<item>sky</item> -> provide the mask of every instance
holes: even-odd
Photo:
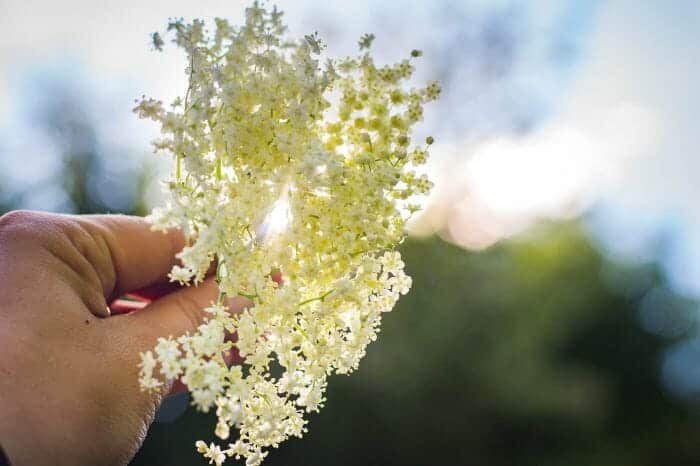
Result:
[[[700,144],[700,95],[696,85],[700,77],[700,3],[694,0],[667,2],[612,1],[418,0],[403,2],[304,0],[280,2],[294,36],[318,30],[335,56],[354,52],[359,35],[372,31],[378,36],[374,46],[380,60],[395,60],[416,47],[426,52],[416,80],[439,79],[445,88],[442,101],[428,109],[418,136],[433,134],[437,140],[428,169],[437,184],[424,212],[411,227],[413,234],[437,233],[467,248],[480,249],[523,231],[539,219],[580,217],[613,259],[643,261],[659,258],[678,291],[700,298],[700,193],[698,148]],[[148,47],[148,33],[163,29],[169,17],[206,18],[221,16],[240,22],[244,1],[123,1],[119,2],[0,0],[0,162],[5,169],[0,182],[11,188],[50,175],[59,147],[36,128],[37,113],[55,88],[81,95],[95,123],[100,140],[131,165],[146,153],[157,128],[131,114],[134,99],[144,93],[167,102],[185,90],[184,57],[173,48],[157,54]],[[45,189],[28,198],[28,208],[62,209],[60,192]]]

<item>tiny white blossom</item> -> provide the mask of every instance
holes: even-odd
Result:
[[[148,217],[156,229],[181,228],[189,242],[177,256],[181,263],[171,269],[170,280],[195,287],[215,267],[220,299],[207,308],[205,322],[193,333],[158,340],[154,350],[141,354],[140,383],[144,390],[162,387],[158,374],[168,379],[178,378],[190,388],[193,405],[201,411],[216,410],[215,435],[226,440],[236,428],[237,440],[225,449],[198,440],[195,447],[212,464],[220,465],[227,457],[244,458],[247,466],[259,466],[270,450],[290,437],[301,437],[306,431],[306,414],[322,408],[329,374],[354,372],[378,333],[382,317],[412,285],[399,252],[393,250],[404,238],[404,224],[419,207],[407,202],[432,188],[429,178],[414,171],[427,160],[427,148],[411,146],[412,127],[423,118],[423,105],[441,95],[438,83],[430,82],[423,90],[409,87],[415,61],[408,58],[393,65],[376,66],[369,50],[376,36],[367,33],[359,39],[360,57],[319,63],[324,44],[316,32],[296,41],[287,39],[281,13],[255,2],[245,10],[245,23],[238,28],[219,18],[210,33],[201,21],[172,20],[167,28],[175,44],[187,53],[188,90],[165,108],[159,100],[143,97],[133,110],[140,116],[160,123],[162,135],[152,144],[157,151],[173,155],[173,174],[163,183],[167,200]],[[225,298],[246,300],[246,309],[234,316],[229,313]],[[224,353],[240,355],[244,365],[228,367]],[[153,48],[160,49],[165,42],[159,34],[151,36]],[[271,373],[274,366],[282,367],[282,374]],[[422,55],[413,50],[411,59]]]
[[[209,464],[214,464],[217,466],[221,466],[226,459],[226,455],[222,451],[219,446],[212,443],[208,446],[201,440],[196,442],[196,447],[198,452],[202,453],[205,458],[209,459]]]
[[[142,389],[152,390],[160,387],[162,383],[153,377],[153,372],[156,367],[157,362],[150,350],[141,354],[140,373],[140,377],[139,379]]]
[[[177,342],[171,339],[159,338],[155,351],[157,355],[157,359],[160,364],[161,369],[161,373],[169,379],[173,379],[179,375],[181,371],[180,359],[181,353]]]

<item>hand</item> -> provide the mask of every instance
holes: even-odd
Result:
[[[179,231],[153,232],[142,218],[123,216],[73,216],[28,212],[12,212],[0,218],[0,443],[15,466],[32,465],[123,465],[128,463],[142,443],[157,408],[170,387],[167,383],[159,393],[141,392],[138,381],[139,353],[151,349],[159,337],[194,331],[204,317],[202,309],[216,299],[217,286],[210,278],[198,286],[179,289],[137,312],[111,316],[107,304],[126,292],[164,281],[185,241]],[[234,301],[233,306],[240,308],[244,303]]]

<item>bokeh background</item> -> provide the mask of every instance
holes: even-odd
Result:
[[[369,1],[279,1],[294,36],[318,30],[334,56],[352,53],[361,33],[374,32],[379,60],[394,61],[416,47],[426,52],[415,82],[438,78],[444,85],[443,99],[428,109],[418,136],[433,134],[437,140],[428,169],[437,185],[402,250],[415,287],[384,320],[383,331],[356,374],[331,378],[325,410],[311,417],[309,434],[270,453],[268,465],[616,465],[700,465],[700,339],[698,333],[700,286],[700,91],[700,3],[696,1],[580,0]],[[149,32],[164,29],[168,17],[225,17],[240,23],[244,3],[232,0],[191,2],[0,0],[0,213],[17,208],[79,213],[102,212],[147,213],[159,200],[159,175],[170,168],[167,160],[150,155],[149,142],[158,129],[131,114],[134,99],[143,93],[168,101],[186,90],[185,59],[173,47],[160,54],[149,49]],[[213,419],[189,409],[186,394],[168,400],[132,465],[205,465],[192,446],[196,438],[210,439]]]

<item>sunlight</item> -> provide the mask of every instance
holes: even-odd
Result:
[[[292,219],[291,207],[289,203],[289,184],[286,184],[282,191],[282,194],[278,200],[274,202],[270,211],[257,229],[257,237],[260,242],[264,243],[278,237],[286,231]]]
[[[577,130],[561,128],[521,140],[504,138],[484,145],[467,164],[467,172],[471,188],[476,197],[495,213],[513,216],[561,215],[563,206],[576,202],[595,182],[596,167],[592,166],[592,154],[597,153],[591,141]]]

